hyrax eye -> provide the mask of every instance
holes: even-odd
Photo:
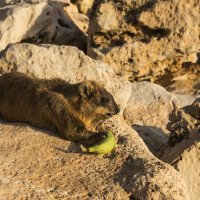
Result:
[[[103,97],[103,98],[100,99],[100,104],[102,105],[106,105],[107,102],[108,104],[109,99]]]

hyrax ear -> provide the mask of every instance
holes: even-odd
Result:
[[[90,98],[94,95],[91,83],[89,82],[82,82],[79,87],[80,91],[80,92],[83,97]]]

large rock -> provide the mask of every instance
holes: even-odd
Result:
[[[200,181],[200,169],[199,165],[200,161],[200,106],[200,98],[198,98],[190,105],[186,106],[182,108],[175,108],[170,116],[168,125],[167,127],[170,131],[170,135],[169,139],[168,144],[160,153],[160,158],[165,162],[172,164],[172,166],[180,172],[184,178],[189,189],[191,199],[199,199],[200,191],[199,187]]]
[[[176,171],[170,166],[162,162],[153,156],[148,150],[146,146],[136,132],[119,116],[106,122],[101,128],[105,130],[112,129],[118,138],[118,146],[116,153],[106,158],[100,158],[94,155],[82,155],[77,147],[72,143],[44,134],[39,134],[40,131],[33,128],[25,128],[21,126],[1,124],[1,146],[7,146],[1,149],[1,170],[3,186],[8,188],[5,191],[5,197],[12,195],[12,188],[15,196],[19,194],[24,196],[26,192],[37,199],[39,195],[45,198],[67,198],[72,197],[76,199],[102,199],[105,197],[112,199],[132,199],[136,198],[141,199],[189,199],[187,188],[184,182]],[[60,77],[72,83],[88,79],[101,81],[105,86],[114,96],[116,100],[120,105],[122,113],[126,107],[132,92],[132,87],[131,83],[115,75],[114,71],[107,65],[99,61],[92,60],[76,48],[72,47],[47,45],[39,46],[28,44],[11,45],[1,54],[0,61],[0,72],[19,71],[34,76],[42,78],[49,78]]]
[[[176,143],[180,141],[185,138],[187,138],[189,134],[199,134],[200,132],[200,98],[198,98],[190,105],[186,106],[182,108],[175,108],[171,114],[169,118],[169,122],[167,125],[168,130],[170,131],[169,144],[172,146]]]
[[[195,100],[195,96],[185,95],[176,95],[166,91],[163,87],[152,83],[146,82],[133,82],[132,85],[132,91],[129,99],[127,103],[126,108],[123,114],[125,119],[126,119],[139,134],[147,145],[151,152],[155,155],[162,147],[167,145],[168,141],[168,136],[170,135],[170,131],[165,128],[169,120],[169,117],[174,109],[174,105],[178,105],[182,107],[191,104]]]
[[[91,8],[93,4],[93,1],[95,0],[73,0],[73,1],[77,6],[80,12],[86,15],[87,15]]]
[[[160,161],[151,154],[138,136],[135,131],[120,119],[115,118],[111,123],[113,130],[118,136],[118,146],[114,154],[107,157],[101,157],[93,155],[85,155],[80,153],[80,149],[78,145],[62,140],[51,134],[28,126],[0,124],[1,133],[0,147],[1,145],[0,163],[1,181],[2,185],[0,191],[4,198],[20,198],[28,196],[30,198],[38,199],[42,198],[47,199],[65,199],[105,199],[105,197],[111,199],[146,199],[178,199],[187,200],[189,197],[185,184],[177,172],[170,166]]]
[[[88,56],[102,60],[108,63],[112,66],[116,73],[131,80],[139,80],[146,79],[150,80],[163,75],[168,71],[172,72],[178,67],[180,69],[185,62],[196,62],[199,49],[199,24],[195,22],[199,17],[199,5],[196,0],[182,1],[171,0],[167,1],[158,0],[154,1],[146,1],[148,0],[139,1],[121,0],[117,2],[113,0],[109,1],[103,1],[95,0],[89,26],[89,41]]]
[[[168,121],[170,113],[174,110],[174,104],[181,106],[185,106],[192,103],[195,99],[195,97],[190,95],[176,95],[169,92],[159,85],[147,82],[136,82],[132,83],[132,91],[124,113],[125,119],[129,121],[132,124],[144,125],[149,126],[155,126],[155,128],[160,128],[167,133],[166,125]]]
[[[189,134],[187,138],[182,138],[182,140],[177,143],[172,147],[173,146],[168,146],[160,155],[160,159],[172,165],[176,170],[180,172],[186,183],[189,189],[190,197],[195,200],[199,199],[200,191],[199,187],[200,183],[200,169],[199,165],[200,161],[200,131],[196,135],[195,133]]]
[[[6,7],[0,8],[0,50],[3,50],[8,44],[13,43],[24,41],[32,43],[50,43],[64,45],[66,44],[76,46],[80,49],[86,51],[87,45],[87,37],[85,33],[79,29],[77,25],[73,22],[69,16],[64,13],[63,9],[64,3],[53,1],[55,2],[49,2],[45,1],[37,2],[29,3],[23,2],[19,4],[17,1],[15,5],[6,6]]]
[[[200,137],[197,139],[196,137],[196,142],[191,147],[187,149],[181,154],[179,156],[174,162],[172,165],[173,165],[176,170],[180,172],[180,173],[184,179],[187,185],[189,190],[190,198],[195,200],[199,199],[200,193],[200,187],[199,189],[200,181],[200,169],[199,165],[200,161]]]

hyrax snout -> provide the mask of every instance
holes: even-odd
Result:
[[[53,79],[49,80],[43,79],[32,78],[22,73],[16,72],[13,72],[2,75],[0,78],[0,116],[5,120],[12,122],[24,122],[38,127],[52,130],[56,130],[59,135],[68,140],[77,141],[97,141],[101,134],[88,131],[90,127],[95,125],[101,121],[107,119],[116,114],[119,113],[120,110],[113,97],[106,89],[94,81],[86,81],[75,84],[71,84],[61,79]]]

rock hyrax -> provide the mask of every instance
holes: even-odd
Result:
[[[83,142],[97,139],[101,134],[88,131],[90,127],[101,121],[111,117],[119,112],[119,108],[114,100],[112,95],[103,87],[94,81],[86,81],[75,84],[71,84],[61,79],[53,79],[49,80],[43,79],[32,78],[22,73],[16,72],[13,72],[2,75],[0,78],[0,116],[5,120],[11,122],[24,122],[37,127],[53,130],[57,130],[60,136],[68,140]]]

